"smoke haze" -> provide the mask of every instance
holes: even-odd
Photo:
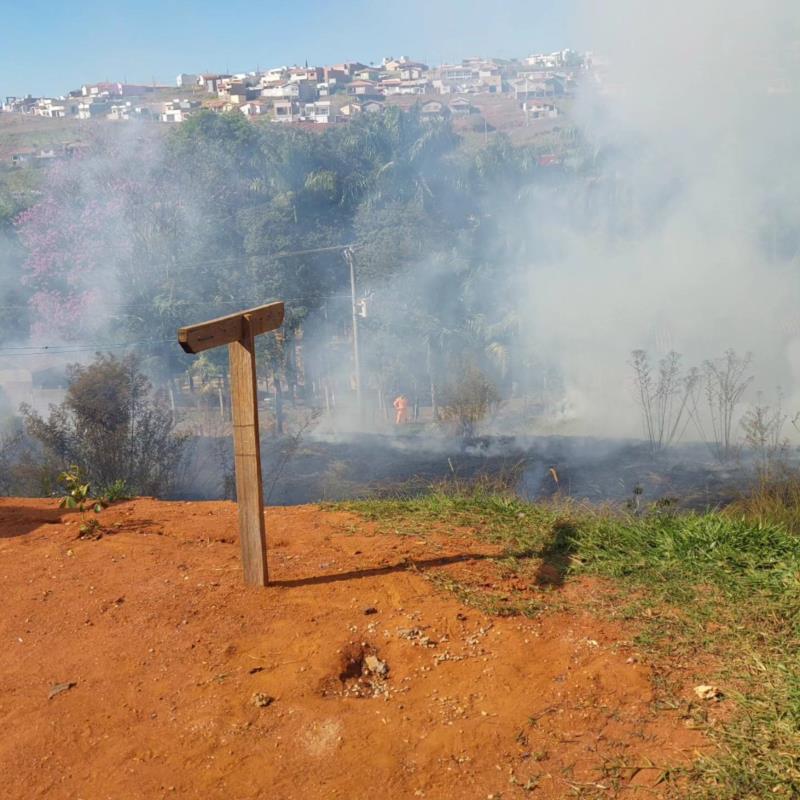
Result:
[[[555,413],[515,430],[494,425],[494,432],[541,432],[613,437],[641,435],[629,364],[632,349],[646,349],[654,361],[672,349],[683,354],[686,368],[733,350],[753,353],[754,386],[771,402],[781,386],[790,413],[800,409],[800,166],[796,154],[800,133],[800,9],[794,1],[772,0],[762,3],[679,0],[669,5],[615,0],[586,4],[573,38],[595,51],[595,70],[574,106],[584,152],[562,171],[541,169],[514,195],[499,180],[472,209],[461,194],[434,193],[409,217],[410,200],[364,198],[357,212],[347,211],[339,184],[368,185],[366,177],[326,161],[330,153],[294,132],[269,132],[270,147],[219,141],[209,133],[184,143],[182,163],[175,146],[132,125],[118,126],[98,150],[55,174],[50,184],[70,199],[52,213],[40,205],[41,227],[29,226],[34,236],[59,236],[59,264],[47,263],[28,262],[28,283],[41,293],[36,344],[58,342],[57,310],[66,304],[48,291],[69,273],[68,290],[90,298],[74,313],[82,328],[74,338],[102,342],[112,322],[122,338],[167,343],[152,351],[176,373],[190,364],[172,345],[175,326],[278,296],[292,309],[314,308],[302,321],[304,354],[337,379],[341,396],[351,390],[353,371],[347,344],[333,351],[330,330],[343,342],[349,333],[349,289],[340,253],[301,263],[275,261],[274,254],[359,240],[379,269],[371,274],[364,249],[359,251],[359,289],[376,293],[362,335],[363,363],[374,381],[368,390],[429,392],[433,339],[422,330],[428,314],[439,343],[473,316],[495,326],[516,324],[515,383],[534,373],[524,390],[556,374],[566,396]],[[361,427],[342,404],[334,431]],[[332,129],[328,141],[341,147],[340,161],[350,154]],[[137,313],[144,308],[167,310],[140,320]],[[433,158],[434,172],[443,172],[450,162]],[[473,350],[487,349],[476,333]]]
[[[527,277],[527,334],[530,345],[556,358],[563,369],[576,431],[630,434],[635,420],[627,362],[631,350],[641,347],[658,357],[672,349],[684,354],[687,366],[720,355],[728,348],[753,352],[757,385],[771,398],[781,385],[792,409],[800,405],[800,286],[797,221],[800,210],[800,164],[796,156],[800,133],[800,6],[790,0],[770,0],[764,3],[711,1],[658,4],[618,0],[586,5],[583,35],[602,56],[601,85],[582,95],[578,118],[602,165],[587,215],[585,209],[553,210],[542,197],[530,210],[533,226],[546,225],[552,256],[529,270]]]

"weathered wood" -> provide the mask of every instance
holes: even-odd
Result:
[[[235,469],[241,550],[245,582],[251,585],[266,586],[268,577],[259,433],[254,339],[265,323],[265,317],[256,315],[260,308],[253,312],[246,312],[239,317],[240,339],[229,343],[230,379],[231,389]],[[280,307],[280,319],[283,319],[283,303],[278,303],[264,308]],[[276,312],[272,311],[271,320],[277,319]]]
[[[250,316],[252,337],[277,329],[284,321],[284,302],[275,302],[241,312],[194,325],[179,328],[178,340],[185,353],[195,354],[219,346],[236,342],[243,339],[243,320],[245,316]]]

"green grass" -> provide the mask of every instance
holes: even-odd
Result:
[[[409,499],[364,501],[339,505],[377,523],[379,529],[400,534],[422,535],[432,528],[469,528],[478,539],[505,544],[502,568],[528,575],[531,562],[545,561],[563,568],[566,580],[581,574],[605,577],[615,593],[604,612],[628,621],[637,631],[637,644],[649,652],[655,662],[676,658],[714,665],[715,674],[697,677],[718,684],[736,707],[728,722],[709,727],[708,732],[719,745],[715,753],[695,763],[678,796],[719,800],[754,800],[762,798],[800,798],[800,538],[793,523],[799,512],[780,503],[746,503],[722,512],[699,514],[654,510],[642,516],[584,508],[573,504],[531,505],[505,493],[463,488],[454,490],[435,489],[424,496]],[[434,579],[472,604],[479,604],[473,590],[440,577]],[[489,597],[481,605],[489,612],[506,613],[515,606]],[[529,601],[522,613],[534,613],[539,609]],[[661,687],[664,702],[669,702],[670,686]]]

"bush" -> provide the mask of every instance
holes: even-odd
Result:
[[[468,438],[473,436],[479,423],[485,418],[492,406],[500,402],[500,397],[496,388],[485,376],[481,370],[475,367],[468,367],[457,381],[447,385],[442,393],[440,409],[440,418],[446,423],[454,424],[457,435]]]
[[[59,406],[52,407],[47,420],[24,405],[21,410],[29,433],[60,466],[60,471],[73,464],[78,466],[89,482],[100,487],[125,486],[132,493],[157,496],[166,493],[172,484],[186,438],[176,432],[173,417],[168,407],[153,391],[151,383],[140,369],[138,359],[132,355],[121,358],[99,353],[90,365],[71,365],[68,369],[69,383],[66,398]]]

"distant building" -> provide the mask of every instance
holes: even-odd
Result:
[[[381,71],[372,67],[368,67],[354,73],[353,78],[356,80],[370,81],[374,82],[378,81],[381,76]]]
[[[465,116],[471,114],[474,109],[471,103],[467,100],[460,98],[456,98],[448,104],[448,109],[452,116]]]
[[[511,82],[511,88],[517,101],[521,103],[533,99],[562,97],[565,93],[565,89],[563,81],[556,77],[548,77],[543,80],[517,79]]]
[[[364,100],[351,102],[344,105],[339,109],[337,116],[337,121],[345,122],[362,113],[381,113],[384,109],[384,103],[374,100]]]
[[[355,80],[348,84],[346,88],[347,94],[354,97],[371,98],[382,97],[382,92],[378,86],[372,81]]]
[[[198,76],[197,84],[206,92],[210,94],[217,94],[221,82],[232,77],[230,75],[202,74]]]
[[[431,100],[421,105],[419,110],[421,118],[426,119],[440,119],[446,117],[449,113],[449,111],[442,101],[436,100]]]
[[[382,64],[385,70],[391,72],[397,72],[403,70],[418,70],[425,73],[429,68],[427,65],[420,62],[416,62],[404,55],[399,58],[384,58]]]
[[[287,70],[287,77],[290,82],[307,81],[316,84],[324,80],[324,69],[316,67],[306,67],[302,68],[294,67]]]
[[[63,118],[77,115],[78,107],[77,103],[68,101],[64,98],[52,99],[54,98],[40,98],[32,109],[34,115],[50,118]]]
[[[284,123],[292,123],[300,120],[300,104],[294,100],[275,100],[273,107],[273,117],[274,121]]]
[[[402,95],[421,95],[429,93],[431,86],[430,82],[425,78],[415,80],[402,80],[394,93]]]
[[[558,117],[560,113],[558,108],[554,105],[540,100],[526,100],[522,105],[523,110],[528,120],[537,119],[554,118]]]
[[[23,97],[7,96],[2,107],[2,111],[13,113],[32,113],[33,110],[40,98],[29,95]]]
[[[134,106],[130,100],[122,103],[112,104],[107,116],[109,120],[121,121],[125,121],[133,119],[152,119],[154,115],[150,108],[143,106]]]
[[[326,124],[332,121],[331,112],[331,102],[327,100],[321,100],[313,103],[306,104],[303,110],[303,115],[307,121],[323,124]]]
[[[147,85],[125,84],[117,82],[102,82],[100,83],[83,85],[81,89],[82,96],[87,97],[114,96],[120,97],[129,96],[137,96],[153,92],[156,87]]]
[[[199,81],[199,75],[195,74],[180,73],[176,78],[176,86],[179,88],[191,88],[197,86]]]
[[[308,101],[313,101],[317,99],[318,95],[318,86],[317,82],[302,80],[295,81],[277,82],[273,84],[265,85],[261,92],[261,97],[267,97],[287,100]]]
[[[111,108],[111,101],[106,97],[100,98],[94,97],[91,97],[78,103],[77,118],[85,120],[107,116]]]
[[[240,106],[240,111],[246,116],[250,117],[263,116],[269,112],[270,105],[267,101],[261,100],[251,100]]]
[[[164,103],[159,118],[162,122],[171,123],[176,123],[183,122],[191,116],[192,112],[200,107],[200,102],[195,100],[173,99],[175,100]]]

